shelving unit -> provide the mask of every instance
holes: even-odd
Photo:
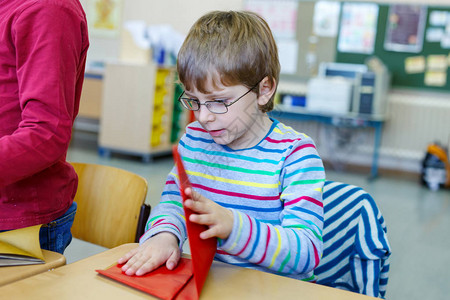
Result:
[[[155,156],[170,153],[174,140],[170,137],[178,134],[173,132],[176,128],[172,125],[174,110],[175,69],[171,68],[163,68],[151,63],[145,64],[107,63],[103,80],[103,97],[100,121],[99,144],[99,155],[108,157],[113,153],[118,153],[142,157],[143,162],[149,162]],[[184,130],[184,125],[178,127]]]
[[[79,110],[77,117],[74,123],[74,129],[78,130],[97,134],[99,131],[99,120],[101,112],[101,105],[103,85],[103,72],[95,72],[87,70],[85,74],[83,86],[80,99]]]

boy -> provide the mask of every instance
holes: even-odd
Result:
[[[248,12],[221,12],[215,11],[202,16],[192,27],[178,55],[177,70],[186,91],[178,98],[185,108],[193,111],[197,121],[187,126],[186,132],[180,141],[178,148],[194,190],[188,188],[185,192],[191,198],[184,203],[197,214],[191,215],[190,221],[205,225],[209,228],[200,234],[201,239],[219,237],[215,259],[237,265],[311,281],[314,280],[313,269],[318,265],[322,250],[322,240],[321,235],[323,223],[322,190],[325,176],[322,162],[311,139],[268,117],[267,112],[273,109],[273,101],[280,70],[276,45],[267,23],[256,14]],[[160,204],[154,208],[147,224],[149,229],[141,238],[139,247],[129,252],[117,262],[126,264],[121,268],[128,275],[143,275],[165,263],[168,269],[174,269],[180,258],[181,248],[187,236],[176,171],[174,168],[168,176]]]

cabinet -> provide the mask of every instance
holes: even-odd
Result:
[[[83,88],[81,94],[78,116],[83,118],[87,118],[94,119],[98,120],[100,116],[101,110],[101,104],[103,84],[102,80],[103,74],[85,73]]]
[[[150,161],[153,156],[170,153],[172,144],[178,135],[172,131],[176,130],[172,123],[174,116],[174,105],[178,105],[175,100],[174,89],[175,70],[171,68],[162,68],[152,63],[146,64],[108,63],[104,69],[102,105],[100,120],[99,145],[99,154],[103,156],[110,156],[112,152],[140,156],[144,162]],[[177,121],[183,123],[183,118],[176,114]],[[185,129],[182,125],[178,125],[178,129]]]
[[[97,134],[99,131],[99,120],[101,112],[101,107],[103,84],[103,74],[99,72],[86,72],[84,79],[83,88],[81,94],[78,114],[76,118],[73,126],[75,130],[79,130],[84,132],[88,132]]]

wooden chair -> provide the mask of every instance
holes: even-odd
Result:
[[[316,283],[372,296],[384,298],[388,281],[389,261],[391,250],[387,236],[387,229],[384,219],[373,198],[360,187],[339,182],[327,181],[324,186],[323,193],[324,215],[323,241],[324,245],[323,255],[319,265],[314,272],[318,278]]]
[[[71,162],[79,178],[78,189],[74,200],[78,206],[72,229],[72,235],[76,238],[108,248],[112,248],[125,243],[137,242],[144,231],[145,224],[150,212],[150,206],[144,203],[146,197],[148,185],[146,179],[129,171],[109,166],[85,163]]]

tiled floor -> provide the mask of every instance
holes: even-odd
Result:
[[[370,193],[378,204],[387,222],[389,239],[393,250],[387,295],[388,299],[402,300],[429,299],[437,300],[444,299],[449,299],[450,291],[450,190],[440,190],[434,193],[423,187],[417,182],[406,179],[382,176],[375,180],[369,182],[365,174],[355,174],[336,172],[327,170],[327,179],[349,183],[363,187]],[[68,154],[68,160],[111,165],[132,171],[147,178],[149,185],[147,202],[153,206],[157,204],[166,176],[172,165],[171,157],[156,158],[152,163],[144,164],[137,158],[115,155],[109,159],[98,157],[96,149],[96,136],[76,132]],[[76,240],[68,247],[65,254],[69,263],[104,250],[105,249],[101,247]]]

